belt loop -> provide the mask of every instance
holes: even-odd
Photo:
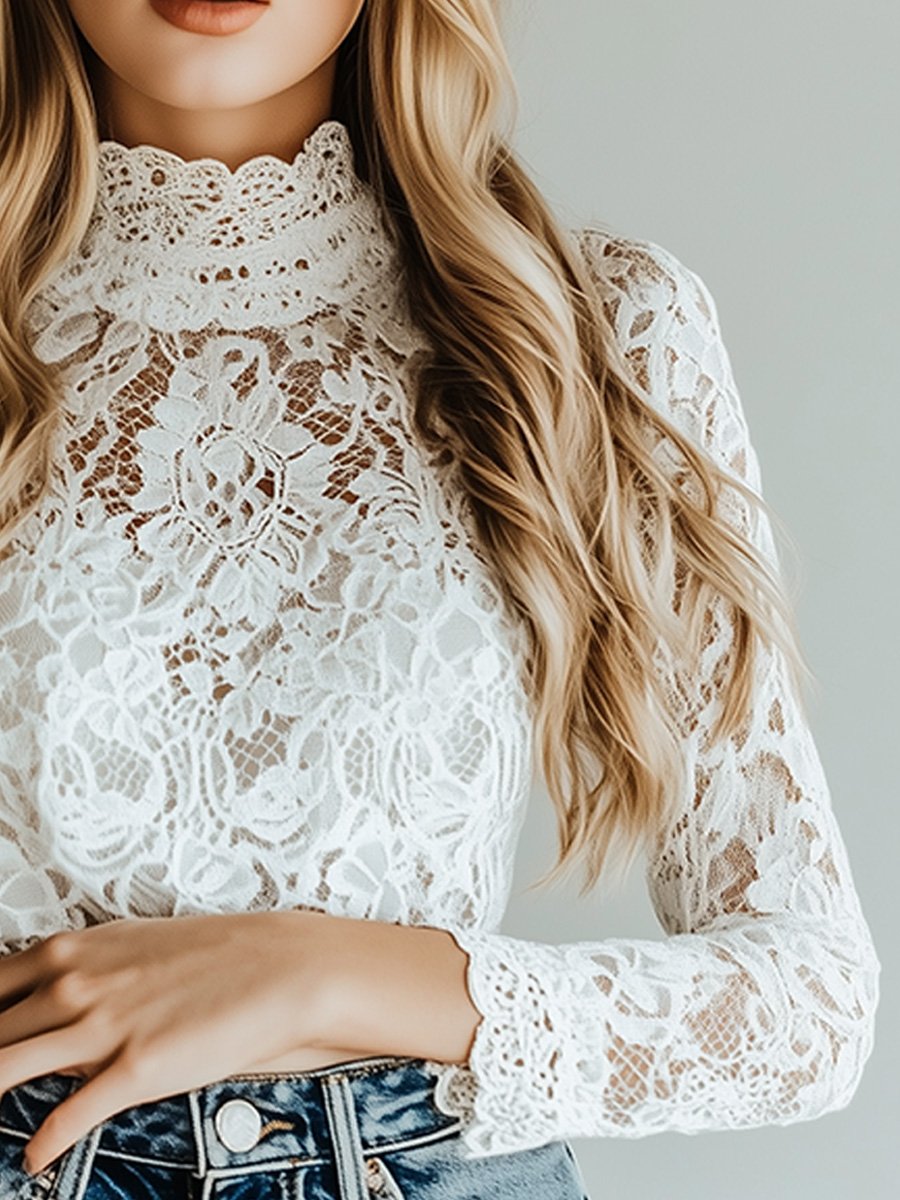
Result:
[[[102,1123],[96,1126],[86,1135],[72,1146],[65,1154],[50,1193],[55,1200],[81,1200],[85,1193],[102,1131]]]
[[[322,1083],[330,1134],[333,1145],[339,1186],[340,1200],[370,1200],[365,1174],[365,1163],[353,1095],[346,1075],[339,1072],[323,1076]]]
[[[194,1169],[201,1177],[205,1177],[208,1170],[208,1158],[198,1094],[199,1089],[190,1089],[187,1094],[187,1099],[193,1136],[195,1145],[195,1155],[196,1165]]]

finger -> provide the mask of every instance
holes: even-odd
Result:
[[[153,1095],[138,1094],[141,1090],[136,1084],[135,1076],[120,1057],[109,1066],[86,1082],[53,1109],[27,1142],[23,1152],[25,1169],[34,1174],[38,1173],[103,1121],[126,1108],[157,1098]]]
[[[84,1033],[80,1024],[73,1023],[35,1036],[0,1049],[0,1095],[24,1081],[51,1072],[65,1073],[66,1069],[76,1068],[91,1056],[91,1048],[85,1046]]]
[[[7,1047],[58,1027],[62,1024],[59,1001],[53,993],[44,988],[39,988],[4,1010],[0,1011],[0,1048]],[[68,1013],[65,1023],[70,1021],[73,1014]]]
[[[38,942],[25,949],[0,956],[0,1004],[13,1002],[20,996],[35,988],[40,981],[42,974],[36,951],[42,943]]]

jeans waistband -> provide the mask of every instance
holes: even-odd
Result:
[[[95,1152],[105,1151],[158,1165],[190,1167],[202,1173],[210,1169],[287,1162],[295,1166],[330,1161],[335,1157],[335,1129],[357,1130],[362,1153],[403,1147],[445,1137],[459,1128],[459,1120],[438,1109],[434,1102],[435,1072],[424,1059],[392,1056],[366,1058],[305,1071],[237,1075],[121,1111],[100,1124],[91,1138]],[[9,1132],[30,1136],[53,1108],[83,1084],[78,1077],[52,1073],[22,1082],[0,1098],[0,1127]]]

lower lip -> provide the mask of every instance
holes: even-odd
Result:
[[[150,0],[151,6],[157,14],[174,26],[188,32],[211,36],[226,36],[240,32],[248,28],[260,18],[269,4],[256,0],[169,0]]]

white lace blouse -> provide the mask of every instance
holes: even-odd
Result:
[[[468,504],[419,446],[410,422],[410,366],[425,343],[407,308],[399,260],[373,192],[356,174],[347,128],[333,119],[317,127],[291,165],[263,155],[232,171],[214,161],[188,162],[160,149],[101,142],[99,190],[86,238],[30,305],[27,318],[41,360],[60,365],[65,390],[49,495],[19,530],[0,572],[0,941],[6,953],[56,931],[131,916],[309,907],[349,916],[448,928],[468,955],[467,985],[482,1016],[467,1064],[439,1064],[438,1103],[460,1117],[467,1156],[503,1153],[570,1136],[627,1136],[798,1121],[847,1104],[871,1049],[880,967],[860,906],[816,749],[776,658],[762,658],[751,737],[706,751],[702,737],[715,715],[712,701],[683,745],[693,778],[676,821],[647,864],[648,890],[665,936],[551,944],[499,934],[530,785],[532,736],[523,670],[525,640],[476,542]],[[759,488],[759,474],[712,299],[701,279],[660,246],[587,228],[572,234],[600,286],[609,318],[649,397],[722,462]],[[706,658],[710,674],[727,646],[728,625],[720,619]]]

